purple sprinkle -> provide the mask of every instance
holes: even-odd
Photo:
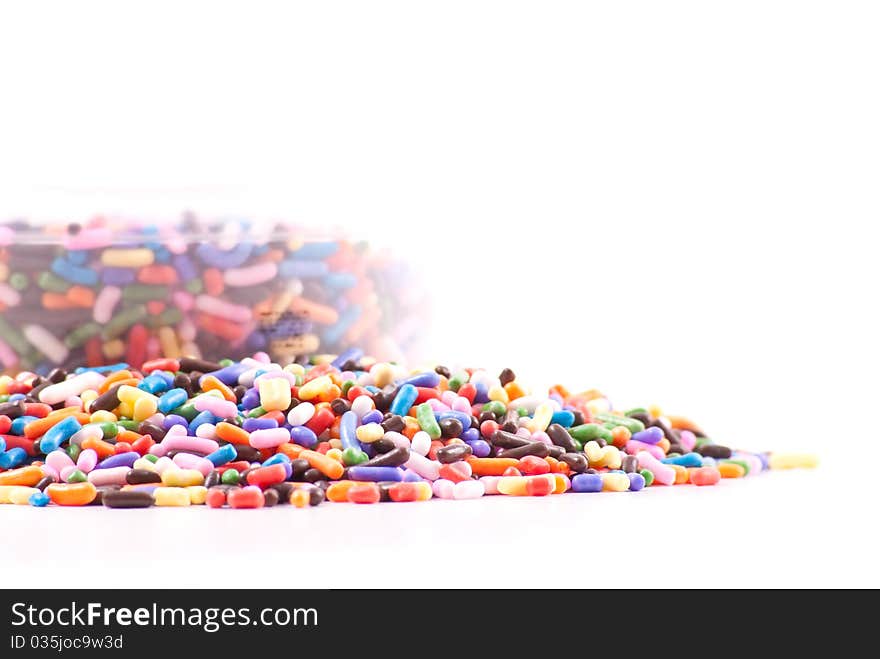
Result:
[[[479,458],[488,457],[491,451],[491,446],[484,440],[479,439],[465,442],[471,447],[474,456]]]
[[[107,458],[96,465],[94,469],[104,469],[118,467],[131,467],[137,459],[141,457],[137,452],[133,451],[123,453],[114,455]]]
[[[183,417],[179,415],[171,414],[166,416],[163,422],[163,426],[166,430],[170,429],[173,425],[181,425],[188,428],[188,421]]]
[[[468,442],[476,441],[480,439],[480,433],[479,429],[471,427],[463,431],[460,437],[463,441]]]
[[[130,284],[134,282],[136,278],[136,274],[133,269],[116,267],[105,267],[102,273],[102,280],[105,285],[122,286]]]
[[[365,425],[371,423],[381,423],[384,417],[383,413],[378,410],[373,409],[362,418],[361,425]]]
[[[256,430],[277,428],[278,424],[276,420],[271,418],[249,418],[244,420],[242,427],[246,432],[252,432]]]
[[[197,278],[198,273],[189,256],[183,254],[179,255],[176,255],[173,260],[174,266],[177,271],[181,281],[189,281]]]
[[[314,447],[318,442],[316,434],[309,428],[305,426],[297,426],[290,429],[291,440],[295,443],[308,448]]]

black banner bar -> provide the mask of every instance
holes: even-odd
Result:
[[[855,595],[844,591],[570,590],[456,590],[434,591],[404,590],[223,590],[0,590],[0,657],[43,656],[143,656],[175,645],[248,657],[291,648],[321,656],[375,646],[412,648],[408,656],[419,659],[424,649],[445,645],[461,648],[521,649],[532,642],[546,649],[558,647],[618,650],[660,638],[679,639],[694,647],[703,642],[715,645],[724,638],[780,639],[787,647],[815,638],[817,633],[834,632],[838,641],[851,642],[870,628],[868,608],[857,607]]]

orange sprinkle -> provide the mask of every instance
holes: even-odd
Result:
[[[503,475],[506,469],[511,467],[516,468],[518,464],[518,460],[513,458],[484,458],[468,457],[466,460],[471,466],[473,473],[478,476],[499,476]]]
[[[504,385],[504,389],[507,394],[509,399],[512,400],[525,396],[525,392],[519,384],[515,380]]]
[[[745,476],[745,469],[739,464],[731,462],[719,462],[716,466],[722,478],[741,478]]]
[[[113,385],[124,380],[127,380],[133,377],[131,371],[124,369],[112,373],[103,381],[99,387],[98,392],[103,393],[107,392]]]
[[[225,422],[221,422],[215,425],[215,431],[217,438],[232,444],[245,445],[249,445],[249,433],[238,426]]]
[[[231,389],[216,377],[212,375],[206,375],[200,379],[200,386],[204,392],[215,390],[219,391],[227,401],[236,402],[237,398]]]
[[[114,445],[100,439],[89,437],[82,441],[81,448],[84,450],[91,448],[97,453],[100,458],[106,458],[115,454],[115,449]]]
[[[29,439],[35,439],[43,435],[60,421],[65,418],[71,416],[76,416],[78,421],[82,424],[88,423],[90,418],[88,414],[81,412],[79,406],[72,406],[55,411],[42,418],[29,422],[24,428],[25,437]]]
[[[90,288],[76,285],[67,290],[66,297],[72,306],[78,307],[89,308],[93,306],[95,298],[95,292]]]
[[[307,460],[312,468],[319,470],[331,479],[340,479],[345,469],[342,464],[318,452],[309,450],[303,450],[299,457]]]

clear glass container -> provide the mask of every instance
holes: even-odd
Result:
[[[411,265],[337,230],[311,228],[286,223],[232,219],[207,220],[188,213],[172,221],[153,223],[118,217],[96,217],[81,223],[12,220],[0,225],[0,361],[4,372],[31,371],[43,374],[56,367],[98,366],[123,362],[139,367],[142,362],[159,356],[190,355],[212,360],[237,359],[262,351],[281,364],[319,354],[361,351],[382,360],[398,360],[413,356],[426,321],[421,291]]]

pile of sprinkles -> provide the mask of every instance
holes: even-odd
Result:
[[[507,368],[496,374],[478,368],[410,370],[399,364],[372,360],[355,348],[338,355],[319,355],[282,366],[262,351],[240,360],[210,361],[196,357],[150,359],[143,363],[50,370],[45,376],[28,371],[0,377],[0,503],[121,508],[206,505],[212,508],[258,508],[287,504],[300,509],[325,503],[415,502],[433,499],[473,499],[488,495],[529,496],[607,492],[635,492],[660,486],[713,486],[723,479],[749,478],[766,470],[816,466],[812,455],[749,452],[716,443],[688,418],[665,414],[657,408],[616,409],[598,390],[575,392],[557,384],[544,394],[533,393]]]

